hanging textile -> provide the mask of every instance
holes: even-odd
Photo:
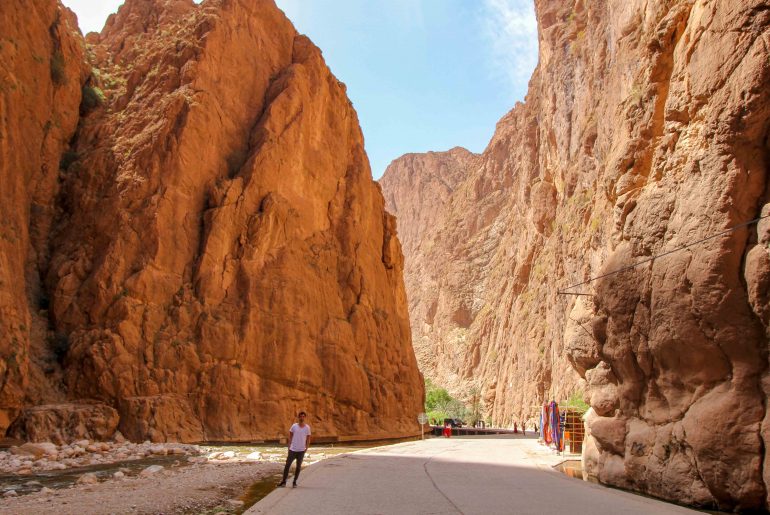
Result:
[[[555,401],[552,401],[549,406],[549,427],[551,435],[551,440],[555,445],[557,449],[561,451],[563,443],[561,436],[560,425],[560,419],[558,405]]]

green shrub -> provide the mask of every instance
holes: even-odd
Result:
[[[451,396],[446,389],[436,386],[427,378],[425,384],[426,396],[425,411],[429,418],[434,418],[443,422],[443,418],[454,418],[463,419],[467,418],[468,411],[463,402]]]
[[[103,92],[100,88],[92,86],[84,86],[82,90],[81,112],[86,113],[104,104],[106,98]]]
[[[578,390],[571,395],[566,402],[566,405],[574,408],[581,413],[585,413],[590,407],[583,399],[584,391]]]

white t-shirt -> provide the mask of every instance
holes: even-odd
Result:
[[[310,425],[306,424],[302,428],[298,423],[294,423],[289,430],[292,434],[292,440],[289,448],[291,451],[298,452],[306,451],[307,447],[306,446],[307,438],[311,433]]]

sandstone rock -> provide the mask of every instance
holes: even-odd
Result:
[[[132,440],[143,440],[147,438],[154,442],[173,441],[199,441],[204,440],[204,431],[200,421],[193,416],[193,410],[188,400],[178,395],[157,395],[142,397],[130,397],[123,399],[120,404],[121,424],[124,433]]]
[[[621,456],[625,456],[626,419],[622,418],[597,417],[591,421],[591,434],[603,451],[607,451]]]
[[[253,461],[257,461],[262,459],[262,453],[260,452],[255,452],[257,451],[250,453],[246,456],[246,460]]]
[[[121,433],[132,439],[195,441],[265,439],[283,433],[298,409],[308,410],[316,435],[380,438],[415,435],[414,417],[421,409],[422,383],[411,347],[400,244],[378,187],[372,180],[358,121],[343,85],[328,70],[318,49],[295,29],[273,2],[128,0],[100,34],[89,36],[88,49],[94,72],[83,62],[84,46],[70,14],[53,0],[37,2],[31,16],[23,8],[3,9],[1,25],[12,27],[23,57],[14,57],[6,44],[0,50],[1,116],[11,128],[0,161],[0,212],[8,232],[0,240],[0,321],[0,429],[5,429],[25,402],[53,404],[58,398],[93,398],[119,409]],[[46,427],[40,437],[60,444],[71,438],[107,439],[115,428],[95,433],[86,423],[86,434],[68,435]],[[15,431],[31,432],[44,421],[36,420]],[[55,371],[51,382],[40,372],[45,364]],[[27,298],[37,304],[31,314]]]
[[[13,455],[24,456],[35,456],[36,452],[30,449],[26,449],[22,447],[17,446],[13,446],[9,448],[9,452]]]
[[[77,478],[76,484],[96,484],[99,482],[97,476],[93,473],[86,473]]]
[[[11,497],[15,497],[18,495],[16,491],[14,490],[8,490],[3,493],[3,497],[9,498]]]
[[[43,495],[46,495],[51,494],[55,491],[51,489],[46,487],[44,487],[40,489],[39,493]]]
[[[167,453],[167,449],[162,445],[154,445],[149,448],[149,452],[154,455],[166,455]]]
[[[381,181],[388,208],[397,216],[401,233],[420,232],[413,245],[404,237],[405,272],[414,340],[424,374],[462,398],[473,388],[481,390],[489,417],[502,426],[531,416],[530,410],[545,400],[567,398],[579,387],[570,365],[584,378],[593,409],[614,422],[598,417],[597,437],[589,438],[586,468],[604,482],[683,502],[729,510],[767,509],[770,424],[767,349],[769,331],[770,222],[766,220],[569,291],[592,297],[559,294],[566,287],[679,248],[770,212],[767,184],[768,156],[765,150],[770,124],[770,74],[764,42],[770,22],[763,0],[713,5],[693,1],[610,3],[537,0],[539,64],[531,80],[527,100],[502,118],[485,152],[463,166],[466,171],[435,201],[420,196],[446,174],[430,162],[451,161],[452,155],[408,156],[394,162]],[[629,430],[623,447],[619,435],[622,424]],[[435,224],[415,229],[426,218]]]
[[[117,480],[123,479],[125,478],[125,474],[121,471],[118,471],[113,474],[113,478]]]
[[[118,412],[110,407],[99,403],[85,404],[65,403],[60,404],[36,406],[24,409],[8,430],[8,434],[20,438],[25,438],[33,442],[50,441],[62,444],[66,442],[85,437],[98,440],[109,439],[114,433],[118,423]],[[84,443],[87,447],[91,442],[77,442],[79,444]]]
[[[35,456],[36,458],[40,458],[45,455],[54,456],[58,454],[57,446],[50,442],[45,442],[33,443],[29,442],[24,444],[20,448],[20,450],[25,451],[30,454]]]
[[[41,403],[56,395],[41,369],[56,360],[43,337],[48,320],[40,320],[38,310],[48,299],[41,286],[40,270],[45,267],[48,251],[47,243],[56,209],[61,158],[78,124],[82,85],[88,68],[84,62],[84,47],[74,15],[55,0],[45,0],[28,5],[22,2],[6,3],[0,13],[0,24],[3,28],[3,43],[0,47],[0,117],[3,121],[3,145],[0,151],[0,215],[4,226],[0,234],[0,373],[0,435],[4,433],[23,405],[25,397]]]
[[[160,465],[151,465],[142,470],[139,475],[142,477],[148,477],[158,473],[164,470],[164,467]]]

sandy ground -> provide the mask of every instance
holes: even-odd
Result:
[[[208,463],[168,469],[149,477],[129,477],[119,480],[110,480],[94,485],[79,485],[46,493],[37,493],[11,498],[0,498],[0,514],[71,514],[76,515],[125,513],[140,514],[221,513],[234,513],[242,511],[230,505],[228,501],[237,500],[244,495],[248,487],[261,479],[282,472],[282,464],[261,462],[242,462],[238,463]]]

